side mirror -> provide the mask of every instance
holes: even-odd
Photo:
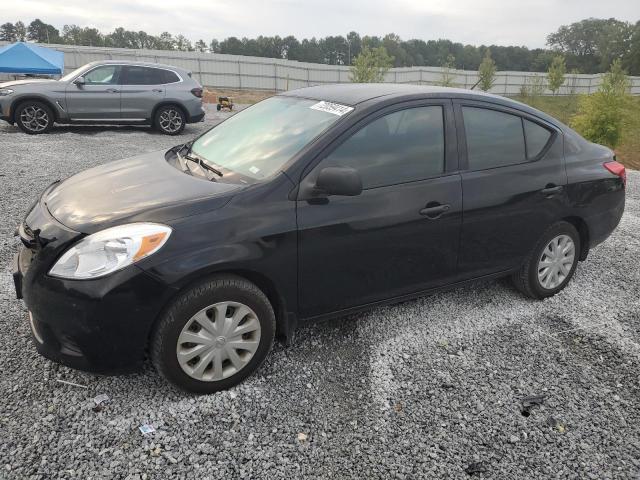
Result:
[[[362,182],[359,174],[355,169],[348,167],[341,167],[334,166],[330,167],[326,167],[319,172],[316,182],[314,193],[324,195],[356,196],[361,194],[362,190]]]
[[[75,79],[73,83],[80,87],[81,85],[82,87],[85,83],[85,80],[83,76],[80,76]]]

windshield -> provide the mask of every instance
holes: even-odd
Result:
[[[195,141],[191,148],[194,153],[213,165],[227,169],[253,179],[258,180],[271,176],[307,144],[339,119],[341,115],[350,112],[352,108],[326,102],[288,97],[272,97],[236,114],[211,130]]]
[[[59,79],[59,81],[69,81],[73,79],[78,75],[84,70],[86,69],[87,65],[78,68],[67,74]]]

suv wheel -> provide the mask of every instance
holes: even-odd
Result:
[[[48,132],[52,128],[54,121],[54,115],[50,108],[44,103],[36,101],[28,101],[18,105],[15,114],[15,121],[20,129],[27,134],[39,134]]]
[[[174,301],[155,329],[151,341],[151,356],[156,369],[169,381],[182,389],[196,393],[212,393],[235,386],[256,370],[263,362],[272,346],[275,334],[275,316],[272,306],[263,292],[250,282],[240,277],[228,275],[219,277],[191,288]]]
[[[157,110],[154,122],[156,128],[163,133],[169,135],[176,135],[180,133],[184,130],[186,122],[186,118],[181,108],[174,105],[165,105]]]
[[[543,235],[519,271],[513,275],[514,284],[521,292],[530,297],[540,299],[552,296],[564,288],[572,277],[577,266],[581,246],[579,234],[574,226],[567,222],[562,221],[551,226]]]

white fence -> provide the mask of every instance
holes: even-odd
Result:
[[[247,56],[159,50],[140,50],[63,45],[50,46],[65,53],[65,73],[89,62],[103,60],[128,60],[169,64],[190,70],[195,78],[204,86],[238,90],[248,89],[280,91],[327,83],[350,83],[350,67],[309,63],[286,60]],[[385,82],[433,85],[443,82],[444,69],[437,67],[404,67],[390,69],[385,78]],[[510,96],[518,95],[523,86],[538,82],[546,82],[546,73],[501,71],[496,73],[494,85],[490,92]],[[575,93],[585,94],[597,91],[603,74],[568,74],[565,83],[558,93],[564,95]],[[454,87],[471,88],[478,80],[478,71],[450,70],[448,74]],[[631,94],[640,95],[640,77],[631,77]],[[552,93],[545,89],[544,94]]]

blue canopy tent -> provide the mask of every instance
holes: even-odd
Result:
[[[64,71],[64,53],[30,43],[18,42],[0,48],[0,73],[31,74],[49,74],[53,75],[60,74]]]

